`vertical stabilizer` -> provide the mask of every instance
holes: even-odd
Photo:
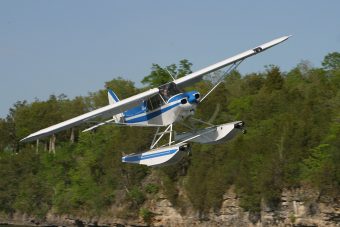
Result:
[[[109,104],[111,105],[120,101],[118,97],[113,91],[114,90],[108,89],[108,96]],[[114,115],[113,118],[116,123],[120,123],[124,122],[124,114],[122,113],[116,115]]]
[[[109,104],[113,104],[117,102],[119,102],[119,98],[117,96],[113,91],[114,90],[108,89],[108,96]]]

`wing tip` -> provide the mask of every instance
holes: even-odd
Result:
[[[33,136],[28,136],[24,138],[19,141],[19,142],[24,143],[25,142],[29,142],[35,140],[31,137]]]
[[[283,37],[284,39],[285,40],[286,40],[294,35],[288,35]]]
[[[288,39],[294,35],[285,35],[287,36],[283,36],[277,39],[278,41],[279,39],[279,43],[282,42],[286,41]]]

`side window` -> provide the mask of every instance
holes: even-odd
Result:
[[[169,83],[168,83],[159,87],[159,89],[160,93],[165,101],[166,101],[173,96],[179,93],[181,93],[180,89],[179,89],[175,83],[171,82]]]
[[[148,110],[153,110],[153,108],[152,103],[150,99],[148,99],[146,103],[146,106]]]
[[[146,105],[148,110],[153,110],[158,108],[164,104],[164,102],[160,96],[159,94],[157,95],[156,95],[152,97],[147,100]]]

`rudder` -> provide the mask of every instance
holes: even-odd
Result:
[[[120,101],[118,97],[113,91],[114,90],[108,89],[108,96],[109,104],[111,105]],[[113,118],[116,123],[120,123],[124,122],[124,114],[122,113],[121,113],[114,115]]]
[[[114,90],[108,89],[108,96],[109,104],[113,104],[120,101],[118,97],[113,91]]]

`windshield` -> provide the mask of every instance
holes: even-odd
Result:
[[[159,89],[160,93],[165,101],[166,101],[173,96],[183,92],[177,87],[177,85],[175,83],[171,82],[170,83],[160,86]]]

